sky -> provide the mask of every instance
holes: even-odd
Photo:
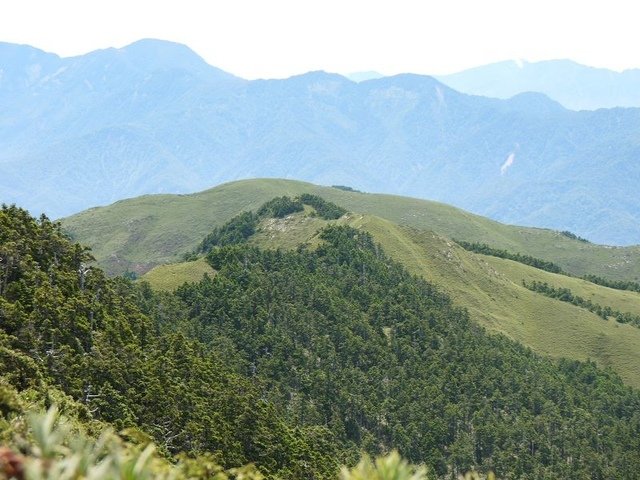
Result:
[[[99,48],[121,47],[142,38],[157,38],[186,44],[211,64],[245,78],[281,78],[313,70],[345,73],[373,70],[389,75],[398,73],[445,74],[502,60],[521,59],[528,61],[568,58],[587,65],[620,70],[640,67],[640,31],[635,3],[629,0],[509,0],[412,0],[177,0],[4,0],[0,9],[0,41],[27,44],[64,56],[83,54]]]

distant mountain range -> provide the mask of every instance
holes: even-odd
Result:
[[[23,204],[36,214],[43,211],[55,217],[145,193],[196,191],[229,180],[253,177],[297,178],[324,184],[344,184],[363,190],[405,194],[448,202],[504,222],[567,229],[595,241],[616,244],[640,243],[640,196],[637,187],[640,172],[640,109],[617,109],[582,112],[569,111],[540,93],[524,93],[505,101],[462,94],[429,77],[408,74],[357,82],[338,75],[317,71],[283,80],[246,81],[210,66],[185,46],[154,40],[142,40],[122,49],[107,49],[72,58],[61,58],[27,46],[0,44],[0,201]]]
[[[363,71],[359,72],[355,72],[345,75],[347,78],[355,82],[359,82],[376,79],[383,78],[385,75],[375,71]]]
[[[640,69],[632,69],[621,72],[600,68],[585,66],[569,60],[553,60],[529,63],[525,61],[506,61],[470,69],[449,75],[435,77],[452,88],[465,93],[500,98],[509,98],[520,93],[533,91],[543,93],[569,109],[578,110],[592,110],[600,108],[629,107],[640,107]]]

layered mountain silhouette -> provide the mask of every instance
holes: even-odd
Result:
[[[324,184],[348,185],[362,190],[405,194],[447,202],[504,222],[542,226],[571,231],[595,241],[616,244],[640,243],[640,196],[636,188],[640,172],[640,109],[618,109],[578,112],[568,110],[541,93],[525,93],[503,100],[461,94],[430,77],[408,74],[356,82],[335,74],[312,72],[282,80],[244,80],[210,66],[185,46],[154,40],[143,40],[121,49],[109,49],[65,59],[25,46],[0,44],[0,201],[22,204],[36,214],[43,211],[56,218],[90,207],[146,193],[197,191],[228,180],[253,177],[297,178]]]
[[[523,92],[534,91],[544,93],[567,108],[575,110],[592,110],[600,108],[629,107],[640,107],[640,69],[632,69],[619,72],[607,69],[590,67],[568,60],[552,60],[536,62],[516,61],[505,61],[466,70],[449,75],[437,76],[440,81],[457,90],[465,93],[500,98],[508,98]]]

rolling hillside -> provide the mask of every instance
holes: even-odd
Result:
[[[94,208],[63,220],[63,225],[76,240],[91,246],[99,263],[111,274],[119,274],[128,270],[143,274],[155,265],[179,261],[184,253],[191,251],[212,228],[220,225],[242,211],[255,209],[271,198],[282,195],[296,195],[307,192],[317,194],[354,212],[378,216],[399,225],[435,232],[447,238],[481,242],[513,252],[523,253],[555,262],[571,273],[578,275],[590,273],[613,279],[637,280],[640,276],[640,247],[609,247],[577,241],[552,230],[505,225],[444,204],[405,197],[354,192],[328,187],[321,187],[299,181],[262,179],[233,182],[192,195],[163,195],[145,196],[117,202],[107,207]]]
[[[372,217],[362,222],[362,228],[372,233],[392,257],[404,264],[409,270],[442,286],[458,304],[468,309],[472,318],[491,330],[500,332],[546,355],[584,360],[591,359],[603,366],[611,367],[629,384],[640,387],[640,328],[619,324],[613,320],[605,321],[593,313],[558,300],[551,299],[530,291],[522,286],[522,279],[544,281],[570,289],[577,294],[625,312],[640,313],[640,294],[609,289],[582,280],[549,273],[515,262],[477,254],[466,251],[447,239],[431,232],[416,232]]]
[[[640,314],[640,294],[602,287],[583,280],[550,273],[512,261],[468,252],[453,242],[433,232],[399,226],[387,220],[370,215],[348,214],[339,220],[331,222],[364,230],[372,234],[374,238],[393,259],[403,264],[411,273],[422,276],[438,285],[451,296],[455,303],[468,309],[472,318],[492,331],[500,332],[545,355],[583,360],[592,359],[602,366],[611,367],[630,385],[640,388],[640,328],[619,324],[612,319],[607,321],[584,309],[534,293],[522,286],[522,280],[536,280],[571,289],[576,294],[621,311]],[[317,231],[330,222],[296,213],[283,219],[271,219],[264,221],[249,242],[263,248],[283,247],[293,249],[302,244],[317,245]],[[156,267],[141,278],[157,289],[170,290],[177,288],[183,282],[197,282],[204,276],[200,260]]]
[[[182,285],[186,282],[195,282],[200,280],[206,275],[212,276],[216,273],[208,264],[203,257],[196,260],[162,265],[156,266],[142,277],[146,281],[156,290],[163,291],[173,291]]]

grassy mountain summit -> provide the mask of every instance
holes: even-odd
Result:
[[[577,275],[594,274],[613,279],[635,280],[640,278],[640,247],[611,247],[583,242],[553,230],[507,225],[440,203],[392,195],[362,193],[338,188],[323,187],[292,180],[261,179],[232,182],[199,193],[186,195],[154,195],[119,201],[107,207],[93,208],[62,220],[63,226],[76,239],[92,247],[97,260],[110,274],[117,274],[129,270],[143,273],[158,264],[175,262],[185,253],[192,250],[211,229],[221,225],[242,211],[255,209],[272,198],[282,195],[296,196],[306,192],[317,194],[353,212],[378,216],[399,225],[431,231],[449,238],[486,243],[495,247],[553,261],[569,272]]]
[[[545,355],[595,361],[600,365],[612,367],[628,384],[640,386],[640,329],[604,320],[589,311],[531,292],[521,282],[542,281],[569,288],[576,294],[618,311],[640,314],[640,294],[607,288],[579,279],[550,273],[519,263],[469,252],[458,246],[451,238],[485,242],[513,251],[556,261],[566,270],[579,275],[594,271],[617,278],[635,278],[636,274],[628,262],[635,257],[633,248],[610,248],[584,242],[556,231],[503,225],[446,205],[403,197],[369,194],[284,180],[250,180],[230,183],[198,194],[181,196],[146,196],[87,211],[65,220],[64,225],[75,237],[93,246],[95,255],[113,274],[138,268],[140,274],[155,266],[144,278],[160,289],[174,290],[186,281],[197,283],[205,273],[213,274],[202,261],[181,263],[183,253],[194,251],[204,236],[243,210],[256,210],[266,201],[282,195],[294,197],[303,193],[313,193],[348,209],[351,213],[334,222],[370,232],[393,259],[403,264],[408,270],[441,286],[458,304],[468,309],[472,319],[492,330],[503,333]],[[249,242],[259,247],[296,249],[300,244],[315,244],[315,233],[326,221],[302,212],[283,219],[264,220]]]

